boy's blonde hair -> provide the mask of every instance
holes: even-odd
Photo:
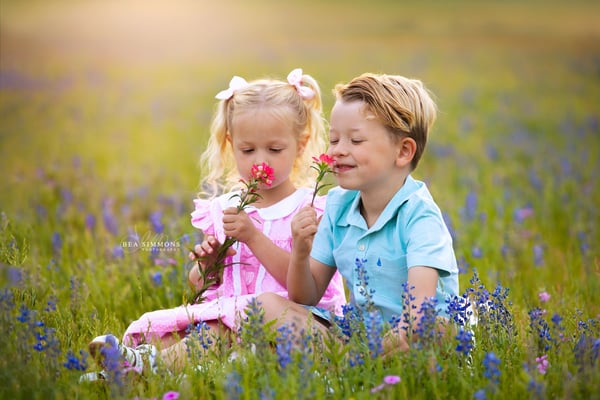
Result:
[[[425,149],[429,132],[435,121],[437,112],[437,108],[429,92],[420,80],[410,79],[401,76],[380,74],[365,73],[355,78],[348,83],[335,85],[334,93],[337,99],[345,102],[362,101],[366,103],[370,112],[396,137],[410,137],[416,141],[416,150],[411,165],[411,170],[415,169]]]
[[[315,95],[308,99],[303,98],[296,87],[288,82],[274,79],[261,79],[250,82],[247,86],[236,90],[231,97],[220,101],[212,121],[210,135],[207,146],[200,159],[200,165],[203,176],[200,195],[211,198],[234,188],[240,179],[228,138],[236,130],[232,123],[235,114],[262,109],[272,111],[275,115],[286,118],[291,118],[290,122],[298,142],[305,140],[306,145],[300,157],[296,158],[290,177],[292,182],[298,187],[307,185],[310,178],[310,165],[313,156],[317,156],[326,150],[325,123],[323,116],[321,94],[318,83],[309,75],[303,74],[301,81],[303,85],[313,90]]]

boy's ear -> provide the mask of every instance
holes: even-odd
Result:
[[[411,164],[415,154],[417,146],[415,140],[409,137],[405,137],[400,139],[397,145],[398,150],[396,162],[396,165],[401,168]]]

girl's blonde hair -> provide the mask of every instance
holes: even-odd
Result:
[[[355,78],[348,83],[335,85],[334,93],[337,99],[348,102],[353,101],[362,101],[366,103],[369,111],[373,113],[384,126],[396,137],[403,137],[407,136],[415,140],[417,146],[411,165],[412,171],[416,168],[425,149],[430,129],[436,120],[437,108],[431,94],[420,80],[406,78],[398,75],[392,75],[365,73]]]
[[[250,82],[247,86],[236,90],[231,97],[220,101],[212,121],[208,144],[200,159],[200,165],[202,176],[200,196],[213,197],[233,189],[239,182],[240,177],[237,170],[231,146],[228,139],[234,129],[232,122],[236,113],[243,113],[260,109],[267,109],[282,117],[293,118],[289,121],[298,142],[305,140],[306,145],[301,155],[296,159],[289,179],[298,187],[308,185],[310,178],[310,165],[313,156],[317,156],[326,150],[325,125],[322,108],[321,92],[317,81],[309,75],[302,74],[301,84],[313,90],[315,95],[308,99],[303,98],[295,86],[287,82],[274,79],[261,79]]]

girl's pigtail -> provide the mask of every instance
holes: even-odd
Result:
[[[228,104],[232,99],[227,100],[222,100],[218,103],[217,110],[211,124],[210,135],[207,146],[200,159],[200,169],[203,177],[201,181],[201,191],[199,195],[211,198],[217,196],[223,189],[224,173],[233,162],[233,158],[227,142],[227,126]],[[225,176],[225,182],[227,181]]]
[[[327,148],[326,127],[326,122],[323,114],[321,94],[320,88],[317,82],[312,76],[304,74],[302,78],[302,82],[314,91],[315,95],[309,100],[304,100],[307,107],[307,125],[306,127],[308,138],[301,162],[304,167],[311,165],[312,161],[312,157],[317,156],[325,152]]]

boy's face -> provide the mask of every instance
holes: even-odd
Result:
[[[395,190],[402,186],[404,180],[410,171],[397,161],[401,155],[402,139],[394,140],[386,128],[368,109],[366,103],[359,101],[345,102],[339,99],[333,107],[330,118],[330,146],[327,153],[335,159],[334,170],[338,183],[343,188],[375,193],[380,192],[383,187]]]

